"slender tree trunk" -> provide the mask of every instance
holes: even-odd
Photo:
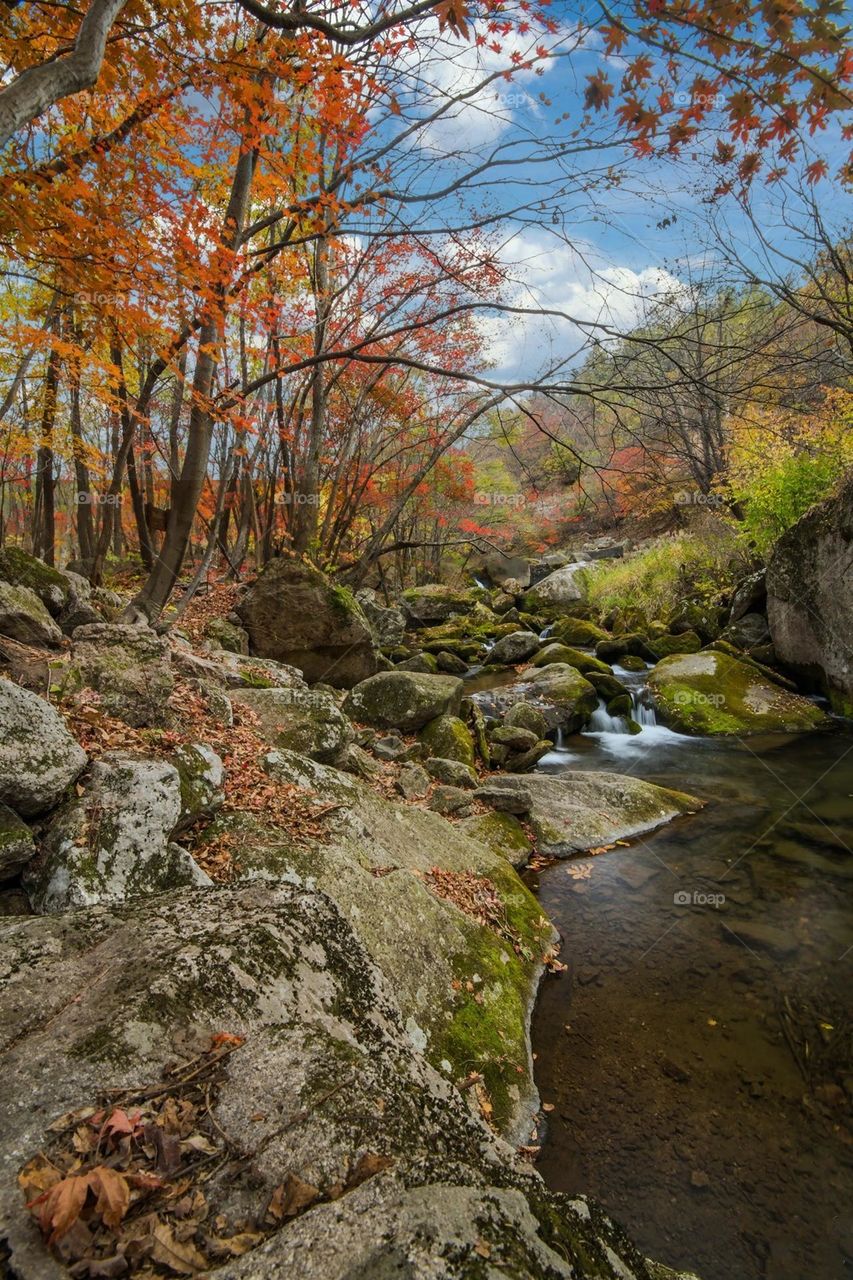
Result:
[[[34,554],[43,557],[48,564],[53,565],[55,558],[55,499],[53,437],[56,413],[60,370],[60,356],[57,348],[52,346],[48,360],[45,381],[45,395],[40,430],[40,443],[37,456],[36,490],[34,518]]]
[[[302,555],[315,548],[319,524],[320,460],[326,424],[326,368],[321,358],[313,367],[311,382],[311,409],[308,442],[303,465],[294,496],[296,503],[293,513],[293,546],[296,553]],[[329,243],[326,235],[322,235],[316,242],[312,283],[314,296],[315,314],[313,353],[315,357],[321,357],[325,351],[329,310]]]
[[[77,535],[80,557],[87,565],[90,571],[95,548],[95,536],[92,511],[92,496],[90,479],[85,457],[80,405],[80,363],[76,360],[71,364],[69,376],[70,422],[75,474]]]

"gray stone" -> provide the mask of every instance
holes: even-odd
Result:
[[[729,623],[723,630],[720,638],[741,650],[748,651],[767,643],[770,638],[770,633],[767,619],[764,615],[756,613],[746,613],[737,620]]]
[[[468,664],[461,658],[456,655],[446,651],[440,651],[435,657],[436,665],[439,671],[447,674],[456,675],[465,675],[468,670]]]
[[[54,647],[62,643],[62,632],[42,602],[33,590],[23,585],[16,585],[0,580],[0,634],[27,645],[35,647]]]
[[[530,631],[516,631],[504,636],[496,642],[489,654],[489,662],[495,664],[512,665],[523,662],[534,654],[541,647],[538,635]]]
[[[566,664],[557,663],[527,672],[517,683],[491,691],[495,704],[503,713],[519,701],[531,705],[541,713],[548,731],[561,730],[570,734],[582,728],[598,704],[598,695],[590,683],[573,667]]]
[[[376,672],[378,656],[368,621],[359,603],[346,588],[333,584],[323,573],[304,562],[282,557],[269,562],[238,604],[236,610],[249,635],[253,653],[297,667],[310,683],[324,681],[338,688],[348,688]]]
[[[397,728],[407,732],[423,728],[429,721],[446,714],[454,715],[458,711],[464,682],[455,677],[395,670],[379,673],[355,686],[350,692],[344,705],[345,712],[353,720],[383,728]]]
[[[181,816],[181,782],[177,769],[164,761],[140,760],[112,752],[93,763],[81,797],[69,803],[54,816],[46,832],[41,853],[25,870],[23,883],[35,911],[53,914],[103,902],[118,902],[192,884],[209,886],[210,880],[183,848],[169,842]]]
[[[766,569],[761,569],[749,575],[740,582],[733,594],[729,614],[728,623],[736,622],[747,614],[755,612],[761,613],[765,612],[767,597]]]
[[[170,716],[168,701],[175,685],[168,642],[147,627],[123,624],[101,623],[78,628],[73,637],[72,658],[83,685],[97,691],[104,711],[134,727],[162,726],[168,724]]]
[[[0,803],[0,881],[7,880],[17,875],[33,857],[36,851],[36,846],[31,830],[23,820],[6,805]]]
[[[355,593],[355,598],[365,614],[376,644],[384,649],[393,648],[402,642],[405,631],[406,621],[402,611],[394,607],[384,607],[380,604],[376,593],[368,588],[363,588]]]
[[[431,757],[426,759],[424,767],[429,775],[440,782],[445,783],[453,787],[473,790],[477,784],[477,776],[471,766],[454,759],[445,759],[438,757]]]
[[[482,593],[454,588],[441,584],[428,584],[402,592],[401,604],[408,622],[415,626],[422,626],[445,621],[452,616],[459,614],[467,614],[474,610]]]
[[[476,790],[474,798],[488,805],[494,810],[516,815],[529,813],[533,802],[532,792],[514,779],[508,779],[505,785],[502,780],[496,779],[480,785]]]
[[[520,726],[505,723],[491,730],[489,736],[491,741],[508,746],[511,750],[524,751],[536,745],[542,735]]]
[[[221,757],[208,745],[201,742],[180,746],[174,753],[173,762],[178,772],[180,781],[181,809],[176,830],[183,830],[193,825],[202,818],[211,816],[223,804],[225,797],[222,789],[225,776],[224,766]]]
[[[248,708],[257,721],[260,734],[270,745],[295,751],[322,762],[333,763],[341,759],[354,737],[352,726],[331,695],[311,689],[271,688],[243,688],[229,693],[232,705]]]
[[[503,724],[508,727],[520,727],[526,729],[535,734],[537,739],[544,737],[548,727],[544,716],[540,710],[531,704],[520,701],[511,705],[505,714]]]
[[[39,814],[57,805],[67,788],[85,767],[87,757],[69,732],[64,721],[51,705],[35,694],[0,677],[0,800],[24,816]]]
[[[524,595],[524,608],[534,612],[538,609],[548,606],[554,609],[565,608],[584,598],[585,590],[582,565],[570,564],[556,570],[540,580]]]
[[[410,800],[422,798],[428,794],[432,784],[432,780],[424,767],[416,764],[410,764],[403,768],[397,778],[395,784],[396,789],[405,799]]]
[[[510,813],[496,811],[486,814],[479,814],[463,819],[459,825],[466,834],[484,844],[494,852],[505,858],[513,866],[520,869],[526,865],[532,850],[532,843],[517,817]]]
[[[453,785],[439,785],[435,790],[431,798],[429,807],[438,814],[447,815],[467,816],[471,814],[471,796],[470,791]]]

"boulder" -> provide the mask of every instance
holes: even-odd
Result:
[[[0,634],[27,645],[35,647],[49,647],[61,644],[63,637],[61,630],[35,592],[27,586],[13,584],[0,580]]]
[[[550,573],[539,581],[526,592],[523,602],[524,609],[534,613],[545,607],[555,611],[565,610],[585,597],[584,566],[580,564],[569,564]]]
[[[361,606],[346,588],[335,585],[319,570],[304,562],[282,557],[270,561],[236,606],[236,611],[248,633],[252,653],[297,667],[309,683],[323,681],[338,688],[349,688],[376,672],[378,658],[370,626]]]
[[[520,751],[511,750],[503,765],[506,771],[514,773],[521,773],[533,769],[539,761],[553,749],[553,743],[548,739],[543,739]]]
[[[526,789],[519,780],[496,778],[480,785],[476,790],[474,798],[486,804],[494,810],[515,815],[528,813],[532,806],[532,792]]]
[[[249,639],[248,634],[244,628],[231,622],[221,616],[209,620],[205,630],[206,639],[211,646],[248,657],[249,651]]]
[[[484,575],[494,586],[506,588],[507,581],[519,584],[519,590],[524,589],[530,582],[530,563],[525,557],[505,554],[499,551],[494,551],[486,554],[472,563],[471,567],[475,573]]]
[[[748,613],[766,613],[767,593],[766,569],[760,569],[741,580],[733,593],[728,618],[729,623],[737,622]]]
[[[611,670],[607,663],[589,654],[561,643],[555,642],[547,645],[538,651],[532,659],[532,665],[536,667],[542,667],[558,663],[567,664],[573,667],[585,675],[594,672],[604,675],[611,675]]]
[[[438,622],[443,622],[454,615],[472,613],[483,594],[482,590],[469,590],[454,588],[440,584],[428,584],[406,590],[402,593],[401,600],[402,609],[409,624],[416,627],[426,626]]]
[[[470,815],[472,811],[471,798],[469,789],[450,784],[443,784],[436,787],[429,801],[429,808],[439,814],[447,816],[456,816],[461,817]]]
[[[561,730],[569,734],[582,728],[598,705],[598,696],[595,690],[576,668],[565,664],[553,664],[537,670],[526,672],[523,678],[515,684],[490,691],[495,705],[502,713],[518,702],[530,703],[542,714],[548,731]]]
[[[225,774],[222,758],[207,744],[194,743],[180,746],[175,752],[172,761],[178,772],[180,784],[181,804],[177,830],[187,829],[203,818],[211,816],[224,802],[223,786]]]
[[[170,716],[168,701],[175,686],[168,643],[148,627],[120,624],[101,623],[78,628],[73,636],[72,661],[82,685],[94,689],[100,696],[100,703],[104,711],[133,727],[154,727],[168,724]]]
[[[440,782],[453,787],[472,790],[476,787],[478,779],[476,774],[472,767],[456,759],[443,759],[439,757],[428,757],[424,763],[424,768],[431,777]]]
[[[326,819],[325,838],[299,844],[258,821],[239,814],[238,835],[242,878],[315,885],[330,895],[390,982],[414,1042],[452,1079],[462,1079],[472,1070],[481,1071],[499,1128],[524,1142],[537,1104],[526,1030],[544,955],[554,936],[537,903],[506,861],[434,811],[387,800],[351,776],[284,750],[263,762],[272,777],[315,791],[325,805],[337,802],[340,807]],[[462,910],[471,891],[506,917],[507,931],[496,930],[477,918],[476,896],[470,912]],[[473,791],[442,785],[435,789],[448,812],[470,812]]]
[[[595,652],[597,657],[607,662],[612,662],[626,656],[641,658],[645,661],[653,663],[658,660],[654,651],[650,646],[645,636],[635,632],[629,632],[600,641],[596,646]]]
[[[248,708],[257,721],[258,729],[263,739],[271,745],[298,752],[319,761],[333,763],[339,761],[354,737],[352,725],[330,694],[306,688],[243,688],[229,693],[231,704]]]
[[[52,1280],[69,1274],[44,1245],[16,1177],[22,1165],[70,1135],[53,1121],[82,1107],[101,1107],[104,1089],[127,1090],[150,1105],[151,1085],[162,1079],[166,1064],[194,1059],[203,1097],[212,1036],[226,1030],[244,1043],[227,1045],[210,1094],[205,1181],[188,1183],[187,1199],[200,1190],[207,1217],[197,1242],[205,1249],[208,1226],[230,1237],[244,1224],[262,1223],[276,1189],[317,1187],[290,1216],[253,1234],[235,1236],[243,1256],[201,1255],[211,1280],[266,1280],[274,1275],[314,1280],[376,1280],[380,1277],[463,1280],[489,1273],[553,1280],[660,1280],[675,1273],[653,1267],[593,1202],[548,1191],[538,1174],[471,1112],[470,1097],[426,1061],[412,1040],[391,989],[342,915],[324,894],[292,886],[257,885],[161,897],[146,910],[93,908],[70,917],[5,919],[0,940],[0,969],[9,977],[0,1000],[4,1089],[0,1146],[0,1221],[4,1243],[4,1267],[19,1280]],[[166,1086],[175,1098],[187,1090],[174,1075]],[[181,1238],[193,1241],[191,1219]],[[168,1212],[154,1222],[176,1223]],[[161,1215],[163,1200],[149,1206]]]
[[[676,654],[698,652],[702,647],[702,641],[696,632],[691,630],[687,630],[676,634],[664,633],[651,637],[649,643],[650,648],[659,659]]]
[[[430,755],[461,762],[470,768],[474,763],[474,742],[472,733],[461,719],[452,715],[442,715],[430,721],[420,732],[419,739]]]
[[[74,583],[86,582],[75,574],[67,574],[16,547],[6,546],[0,549],[0,580],[16,586],[22,586],[32,591],[53,617],[58,617],[63,609],[70,603],[82,603],[89,599],[84,587],[74,588]]]
[[[401,770],[395,782],[395,789],[407,800],[422,799],[429,793],[433,780],[423,767],[415,763],[404,766]]]
[[[512,665],[523,662],[536,652],[540,645],[539,636],[533,632],[520,630],[511,632],[497,641],[489,653],[489,662],[493,664]]]
[[[774,682],[753,664],[714,650],[706,650],[696,654],[676,655],[662,660],[649,673],[648,683],[657,711],[665,723],[682,732],[706,735],[738,735],[804,732],[826,726],[828,718],[814,703]]]
[[[365,614],[376,645],[383,649],[392,649],[403,641],[406,625],[406,618],[399,608],[381,606],[375,591],[368,588],[363,588],[355,593],[355,598]]]
[[[51,705],[39,696],[0,677],[0,800],[22,816],[40,814],[58,804],[67,788],[83,770],[88,758],[69,732],[64,721]]]
[[[519,725],[505,723],[492,729],[489,736],[491,742],[506,746],[515,751],[525,751],[536,745],[542,735]]]
[[[448,674],[464,676],[468,670],[468,664],[461,658],[454,654],[447,651],[440,651],[435,656],[437,671]]]
[[[428,653],[418,652],[396,664],[396,670],[411,671],[432,674],[438,673],[438,664],[437,657]]]
[[[478,814],[461,820],[459,828],[472,838],[484,844],[495,853],[505,858],[513,867],[522,868],[526,865],[533,848],[531,841],[517,817],[508,812],[495,811],[487,814]]]
[[[544,738],[548,727],[541,711],[531,704],[520,701],[513,704],[506,712],[503,722],[505,726],[520,727],[529,730],[539,739]]]
[[[770,632],[767,619],[764,615],[756,613],[746,613],[737,620],[729,623],[721,632],[720,639],[740,650],[747,652],[765,645],[770,641]]]
[[[344,710],[353,720],[382,728],[396,728],[406,732],[416,731],[437,717],[458,712],[463,688],[462,680],[451,676],[397,670],[379,673],[360,683],[351,690],[344,704]]]
[[[93,763],[82,794],[59,811],[50,822],[39,856],[24,870],[24,886],[35,911],[54,914],[102,902],[119,902],[183,886],[212,883],[184,849],[169,840],[181,817],[181,781],[177,768],[163,761],[138,759],[111,752]]]
[[[0,882],[14,877],[23,869],[36,853],[36,847],[33,835],[26,823],[5,804],[0,804]]]
[[[187,648],[175,647],[172,651],[172,662],[177,671],[192,678],[214,681],[225,687],[240,688],[307,688],[302,675],[295,667],[255,656],[249,657],[226,650],[217,651],[213,654],[199,655]]]
[[[564,858],[648,832],[681,814],[695,812],[704,802],[688,795],[662,788],[635,778],[612,773],[568,771],[553,775],[535,774],[516,780],[511,777],[501,779],[500,788],[511,791],[516,785],[528,806],[528,821],[533,831],[538,852],[544,856]]]
[[[600,627],[589,621],[571,616],[560,619],[552,625],[549,638],[564,645],[594,648],[597,643],[608,638],[608,633]]]

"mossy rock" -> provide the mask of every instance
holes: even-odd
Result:
[[[230,622],[225,618],[220,617],[211,619],[206,628],[206,638],[214,646],[230,652],[247,656],[249,652],[249,642],[248,633],[241,627]]]
[[[71,591],[69,580],[63,573],[17,547],[5,546],[0,551],[0,580],[28,588],[35,593],[52,615],[56,616],[69,602]]]
[[[616,636],[610,637],[596,644],[596,654],[599,658],[609,662],[620,661],[625,655],[642,658],[649,662],[653,662],[657,660],[655,652],[650,646],[645,636],[637,632],[629,632]]]
[[[404,612],[410,625],[418,627],[445,620],[455,614],[469,614],[489,594],[473,589],[458,589],[442,584],[427,584],[422,586],[408,589],[401,594],[400,601]]]
[[[697,654],[675,655],[662,660],[649,674],[649,687],[654,697],[656,709],[666,723],[682,732],[713,736],[808,732],[829,725],[829,718],[812,702],[766,679],[754,666],[717,651],[706,650]]]
[[[650,647],[659,659],[677,654],[685,654],[698,652],[702,647],[702,641],[696,631],[688,630],[676,635],[664,633],[650,637]]]
[[[609,715],[614,716],[630,716],[633,704],[630,694],[625,693],[612,698],[607,704],[606,708]]]
[[[35,840],[30,829],[19,816],[4,804],[0,803],[0,881],[8,880],[18,874],[36,854]]]
[[[474,741],[472,733],[461,719],[453,715],[441,715],[430,721],[420,732],[419,740],[428,750],[428,755],[445,759],[458,761],[470,767],[474,766]]]
[[[594,623],[581,618],[573,617],[563,617],[553,625],[550,638],[565,645],[594,648],[597,643],[608,638],[608,633]]]
[[[438,665],[436,657],[432,653],[418,652],[396,664],[396,669],[410,671],[434,674],[438,673]]]
[[[606,674],[593,671],[584,674],[586,678],[600,696],[606,701],[630,693],[625,685],[611,673]]]
[[[629,654],[624,654],[616,661],[624,670],[635,673],[640,673],[645,671],[649,664],[645,659],[637,655]]]
[[[416,671],[402,671],[398,668],[393,671],[382,671],[350,689],[343,709],[349,717],[360,724],[369,724],[381,729],[401,729],[406,733],[422,728],[437,716],[457,714],[462,694],[462,681],[455,676],[435,676]]]
[[[530,662],[536,667],[543,667],[557,663],[570,665],[585,675],[594,672],[603,675],[611,675],[611,670],[607,663],[591,655],[561,643],[556,642],[549,644],[534,655]]]
[[[569,734],[582,728],[598,704],[598,695],[592,686],[576,668],[568,664],[555,663],[539,669],[530,668],[516,684],[494,690],[495,704],[503,713],[519,701],[534,705],[544,717],[548,732],[560,729]]]
[[[493,852],[504,858],[515,868],[524,868],[534,847],[517,816],[504,812],[493,811],[487,814],[476,815],[463,820],[458,826],[470,837],[484,844]]]
[[[543,738],[547,730],[546,720],[542,713],[537,707],[522,701],[511,706],[504,717],[503,723],[508,726],[519,727],[529,730],[536,735],[537,739]]]

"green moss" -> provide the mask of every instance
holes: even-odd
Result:
[[[531,660],[533,666],[542,667],[558,663],[563,663],[571,666],[585,675],[591,672],[595,672],[602,675],[612,675],[610,666],[602,660],[561,643],[549,643],[546,647],[539,651]]]
[[[107,1064],[113,1067],[121,1066],[128,1061],[133,1051],[129,1047],[120,1028],[113,1024],[106,1024],[95,1029],[71,1044],[68,1051],[71,1057],[85,1060],[98,1064]]]
[[[62,573],[35,557],[28,554],[19,548],[6,546],[0,552],[0,578],[17,585],[27,586],[40,596],[57,588],[62,594],[63,599],[67,600],[69,593],[68,581]]]
[[[443,715],[431,720],[420,733],[419,739],[431,756],[458,761],[470,766],[474,766],[474,744],[472,734],[462,720],[453,715]]]

